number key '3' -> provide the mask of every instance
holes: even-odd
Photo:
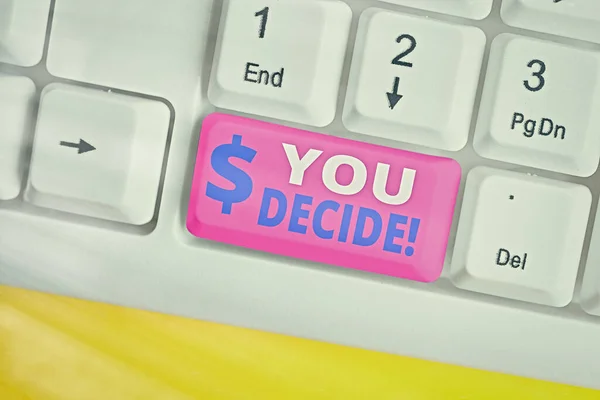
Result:
[[[546,65],[543,61],[536,59],[530,61],[527,65],[529,68],[533,68],[537,66],[539,68],[537,72],[533,72],[532,75],[538,79],[538,82],[533,87],[529,80],[524,80],[524,84],[527,90],[534,92],[540,91],[545,85],[545,79],[543,75],[546,71]]]
[[[492,46],[474,141],[474,148],[480,155],[490,158],[583,177],[589,176],[597,170],[600,154],[600,136],[594,131],[600,123],[600,115],[595,111],[600,97],[600,86],[592,84],[600,79],[600,53],[554,43],[508,34],[496,36]]]

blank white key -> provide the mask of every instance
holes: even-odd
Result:
[[[177,0],[159,1],[137,0],[59,0],[55,5],[48,53],[47,66],[50,73],[56,76],[154,95],[160,95],[174,101],[172,93],[188,92],[194,89],[194,83],[199,85],[204,45],[212,0]]]
[[[219,107],[323,127],[334,119],[341,73],[351,18],[351,9],[344,3],[337,0],[315,0],[309,1],[287,0],[226,0],[224,4],[208,95],[212,103]]]
[[[493,0],[382,0],[390,3],[422,9],[442,13],[468,18],[478,20],[482,19],[488,16],[492,7]]]
[[[477,152],[485,157],[578,176],[590,176],[597,170],[600,153],[600,136],[597,132],[597,127],[600,123],[600,115],[597,111],[600,107],[600,53],[577,49],[562,45],[508,34],[498,36],[493,43],[476,132],[474,146]]]
[[[170,117],[170,112],[167,106],[160,102],[101,91],[60,84],[51,84],[43,90],[36,130],[29,182],[25,199],[37,205],[78,214],[139,225],[149,222],[153,217],[160,180]]]
[[[350,131],[448,150],[460,150],[467,142],[485,43],[485,35],[477,28],[457,25],[375,9],[368,9],[361,16],[353,58],[343,116],[344,124]]]
[[[572,299],[591,203],[591,193],[586,187],[539,177],[483,167],[478,167],[471,171],[468,176],[451,268],[451,277],[456,286],[473,291],[530,302],[560,307],[567,305]]]
[[[22,66],[32,66],[37,64],[41,60],[45,38],[47,22],[49,14],[50,0],[0,0],[0,62],[4,62]]]
[[[581,304],[585,311],[594,315],[600,316],[600,208],[598,208],[596,214],[593,226],[593,231],[590,243],[586,264],[581,294]]]
[[[512,26],[584,40],[600,43],[600,1],[596,0],[502,0],[501,17],[505,23]]]
[[[0,200],[9,200],[18,196],[21,190],[22,180],[24,171],[22,157],[28,128],[31,120],[35,97],[35,85],[30,79],[25,77],[0,74]]]

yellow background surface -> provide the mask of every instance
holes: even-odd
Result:
[[[0,286],[0,399],[56,400],[211,399],[403,399],[412,400],[435,399],[520,399],[600,399],[600,392],[363,350],[113,306]]]

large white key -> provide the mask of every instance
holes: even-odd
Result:
[[[600,154],[600,136],[596,130],[600,122],[600,115],[597,111],[600,107],[600,53],[572,48],[563,45],[506,34],[497,37],[493,43],[476,132],[474,146],[477,152],[485,157],[585,177],[593,174],[597,170]]]
[[[482,19],[488,16],[492,7],[493,0],[382,0],[391,3],[442,13],[478,20]]]
[[[47,62],[48,71],[56,76],[112,87],[167,97],[171,101],[175,101],[173,93],[193,91],[195,83],[199,90],[203,51],[212,0],[171,0],[159,1],[137,0],[59,0],[55,5]]]
[[[451,277],[456,286],[478,292],[536,303],[559,307],[567,305],[572,299],[591,203],[591,193],[586,187],[539,177],[483,167],[479,167],[469,172],[451,268]]]
[[[170,112],[167,106],[160,102],[101,91],[60,84],[51,84],[43,90],[34,143],[31,168],[26,199],[39,206],[116,221],[139,225],[150,222],[154,214],[169,126]]]
[[[47,21],[49,16],[49,9],[51,0],[0,0],[0,62],[4,62],[22,66],[32,66],[41,61],[46,32]]]
[[[219,107],[318,126],[328,125],[334,119],[340,80],[351,17],[351,10],[346,4],[338,0],[315,0],[309,1],[287,0],[226,0],[224,4],[208,95],[212,103]]]
[[[25,77],[0,74],[0,200],[11,200],[20,194],[24,171],[22,159],[28,127],[31,121],[35,98],[35,85],[30,79]]]
[[[467,143],[474,101],[485,43],[485,35],[478,28],[456,25],[432,20],[422,17],[409,16],[378,9],[368,9],[361,16],[349,80],[343,116],[344,125],[351,131],[380,137],[449,150],[459,150]]]
[[[505,23],[512,26],[579,39],[600,43],[600,1],[596,0],[502,0],[501,16]]]

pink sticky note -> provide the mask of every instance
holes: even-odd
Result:
[[[461,174],[460,166],[454,160],[383,147],[235,116],[216,113],[205,118],[200,137],[187,220],[188,230],[195,236],[271,253],[376,273],[427,282],[437,279],[442,270]]]

